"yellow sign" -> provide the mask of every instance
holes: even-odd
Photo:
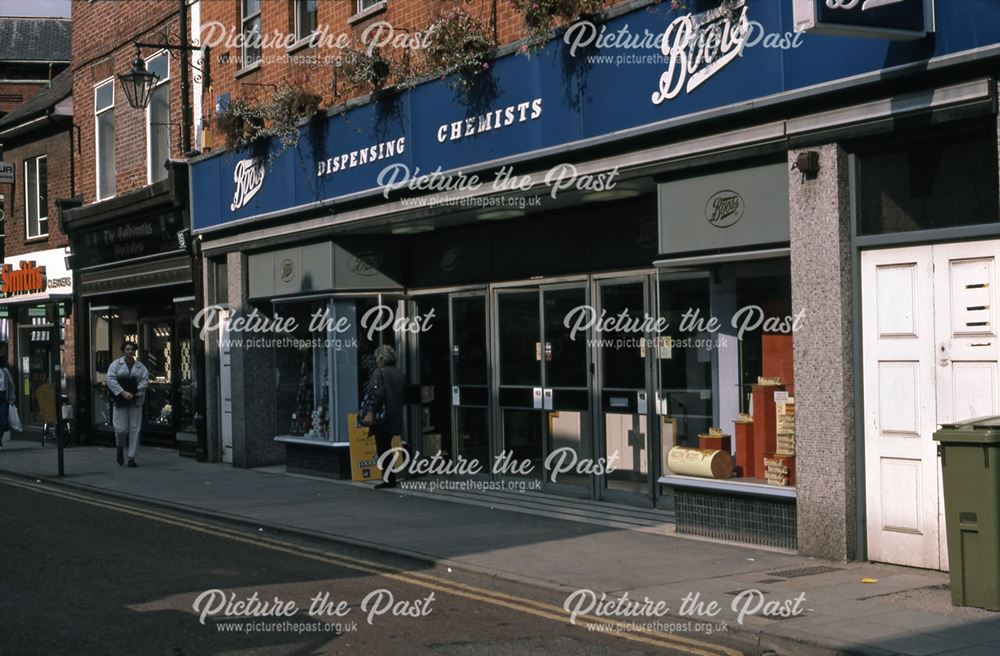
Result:
[[[349,440],[349,450],[352,474],[352,481],[370,481],[375,482],[380,480],[381,474],[377,464],[378,457],[376,441],[369,428],[364,426],[357,426],[356,413],[347,413],[347,425]],[[392,447],[399,447],[401,443],[400,436],[392,436]]]

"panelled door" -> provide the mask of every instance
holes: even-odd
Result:
[[[940,570],[947,567],[940,469],[932,436],[938,425],[985,415],[1000,414],[1000,387],[997,380],[997,364],[1000,357],[994,314],[997,303],[996,267],[1000,242],[989,241],[862,252],[862,278],[867,524],[869,559]]]

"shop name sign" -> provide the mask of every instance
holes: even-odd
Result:
[[[12,264],[4,264],[0,272],[0,283],[2,283],[2,294],[7,297],[23,294],[40,293],[46,290],[46,266],[37,267],[35,261],[20,261],[18,270],[14,270]]]
[[[793,11],[795,30],[822,34],[869,37],[900,40],[921,38],[934,30],[934,9],[933,0],[793,0]]]
[[[231,211],[235,211],[245,206],[262,188],[266,172],[265,164],[257,159],[249,158],[238,161],[234,169],[233,177],[235,185],[235,193],[230,207]]]
[[[668,69],[661,74],[658,90],[652,94],[651,101],[657,105],[676,97],[683,91],[689,94],[722,70],[742,53],[750,31],[746,0],[727,0],[719,7],[696,15],[690,14],[676,18],[664,32],[661,53],[668,58]]]
[[[14,184],[15,180],[15,168],[13,163],[11,162],[0,161],[0,184]]]
[[[727,228],[736,224],[743,216],[745,209],[745,203],[742,197],[737,192],[730,190],[723,190],[713,195],[706,204],[705,213],[709,224],[718,228]]]

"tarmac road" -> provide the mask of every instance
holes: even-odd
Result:
[[[260,530],[62,488],[53,484],[3,477],[0,481],[0,652],[6,656],[70,654],[81,655],[175,656],[256,654],[279,655],[335,654],[516,655],[682,654],[696,656],[738,656],[745,652],[727,645],[726,630],[673,618],[624,618],[578,617],[573,625],[563,607],[567,594],[403,559],[353,547]]]

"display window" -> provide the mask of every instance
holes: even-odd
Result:
[[[281,437],[296,437],[348,444],[350,426],[356,421],[358,412],[376,366],[374,352],[379,345],[396,343],[391,321],[385,319],[402,311],[400,302],[379,296],[358,298],[331,298],[315,300],[274,302],[274,310],[283,318],[294,318],[295,329],[278,340],[275,355],[277,435]]]
[[[803,315],[796,317],[792,311],[789,260],[720,264],[711,270],[677,272],[661,269],[658,282],[659,316],[667,326],[656,344],[656,366],[659,383],[657,399],[664,473],[793,487],[795,454],[793,344],[795,327],[807,319]],[[699,454],[674,447],[700,450]],[[709,452],[723,452],[713,458]],[[696,459],[700,467],[691,467]]]

